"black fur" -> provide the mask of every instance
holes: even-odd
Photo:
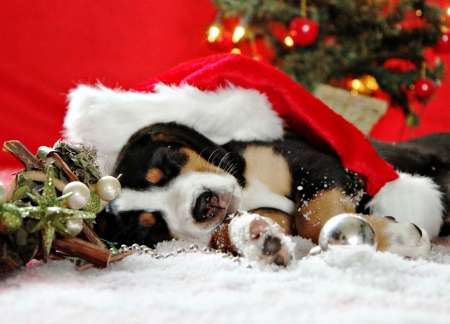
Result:
[[[245,161],[236,153],[214,143],[193,129],[186,126],[173,123],[159,123],[143,128],[130,137],[128,142],[121,151],[117,160],[114,172],[115,177],[122,174],[121,182],[124,187],[140,188],[148,186],[148,183],[144,184],[145,174],[148,170],[149,166],[163,168],[168,180],[179,173],[186,160],[177,150],[182,147],[187,147],[192,149],[209,162],[219,167],[233,165],[234,169],[234,175],[242,186],[246,183],[241,173],[245,168]],[[166,182],[157,184],[163,186]],[[165,139],[161,142],[161,136]]]
[[[448,215],[450,212],[450,134],[446,133],[441,133],[421,137],[408,141],[388,144],[372,139],[371,141],[380,156],[393,165],[397,170],[407,173],[420,175],[431,178],[438,186],[443,195],[443,202]],[[450,235],[450,220],[447,218],[442,227],[440,235],[445,236]]]
[[[226,147],[227,149],[241,154],[249,144],[272,147],[274,152],[283,156],[286,160],[293,180],[291,193],[289,198],[293,201],[307,201],[314,197],[319,191],[324,189],[339,188],[343,189],[348,195],[354,195],[363,187],[357,175],[344,169],[339,159],[333,154],[326,154],[298,135],[292,134],[286,134],[282,140],[277,140],[270,142],[231,142]],[[298,190],[297,187],[302,187],[302,190]]]
[[[246,184],[243,175],[245,162],[241,154],[249,143],[241,142],[231,142],[223,146],[218,146],[191,128],[173,123],[151,125],[135,133],[122,150],[116,163],[114,175],[119,177],[122,187],[143,190],[153,187],[163,186],[177,176],[188,158],[178,150],[183,147],[189,147],[212,164],[231,171],[242,187]],[[271,142],[251,142],[252,145],[271,146],[275,153],[281,154],[286,160],[292,177],[292,190],[289,198],[295,202],[308,201],[321,190],[336,187],[344,190],[348,196],[352,196],[362,189],[363,185],[357,175],[343,168],[338,158],[332,153],[322,151],[297,135],[287,134],[283,139]],[[372,140],[373,145],[381,156],[393,165],[399,171],[431,177],[439,186],[445,197],[445,204],[450,207],[450,134],[437,134],[398,144],[388,144]],[[100,235],[109,240],[120,243],[131,244],[136,242],[151,246],[161,241],[171,238],[162,213],[155,213],[157,223],[151,227],[140,226],[138,222],[139,213],[146,211],[135,210],[119,213],[109,207],[106,211],[97,217],[97,229]],[[146,174],[152,166],[163,170],[164,178],[155,185],[144,179]],[[450,228],[446,224],[443,234]],[[366,203],[367,197],[361,201]]]

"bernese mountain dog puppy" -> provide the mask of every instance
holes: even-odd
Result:
[[[97,217],[96,231],[104,238],[119,244],[131,244],[136,243],[153,246],[162,241],[173,239],[195,240],[216,248],[235,252],[264,262],[286,265],[293,256],[292,234],[317,242],[321,228],[329,218],[342,213],[359,214],[371,223],[378,238],[378,251],[388,251],[413,258],[428,254],[431,249],[430,238],[424,230],[409,222],[397,222],[394,218],[367,215],[366,204],[370,198],[365,192],[364,185],[358,176],[343,167],[338,157],[332,152],[323,151],[312,145],[298,135],[286,133],[282,139],[268,142],[243,142],[233,141],[221,147],[191,128],[174,123],[161,123],[148,126],[135,133],[123,148],[116,163],[113,176],[119,177],[122,187],[122,194],[117,199],[109,203],[104,212]],[[402,143],[393,144],[371,141],[379,154],[401,172],[421,175],[431,178],[438,186],[443,195],[444,204],[450,207],[450,134],[436,134]]]

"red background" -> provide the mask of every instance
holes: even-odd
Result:
[[[83,0],[65,0],[49,2],[45,0],[1,0],[0,9],[0,143],[12,139],[21,140],[34,154],[40,145],[50,146],[61,137],[62,124],[66,106],[66,93],[78,83],[94,83],[99,81],[110,87],[118,86],[127,89],[137,86],[158,74],[187,60],[216,53],[206,43],[205,32],[214,19],[215,11],[210,0],[185,0],[181,1],[165,0],[156,1],[138,0],[95,1]],[[450,89],[450,81],[446,80],[437,90],[434,98],[427,106],[419,128],[415,131],[414,136],[439,131],[450,131],[450,111],[447,107],[447,93]],[[404,119],[399,110],[391,109],[375,127],[371,135],[380,139],[394,141],[407,136],[409,130],[403,131]],[[0,170],[7,167],[20,168],[20,164],[9,154],[0,153]],[[440,58],[450,70],[450,54]]]

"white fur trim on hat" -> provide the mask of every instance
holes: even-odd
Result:
[[[124,91],[120,89],[110,89],[101,85],[94,86],[80,85],[69,93],[68,98],[69,102],[64,124],[65,130],[64,135],[67,140],[73,142],[85,142],[93,144],[98,150],[99,157],[107,157],[99,160],[103,172],[110,173],[113,167],[118,154],[131,135],[143,127],[160,122],[177,122],[193,128],[218,144],[224,144],[232,140],[270,140],[280,138],[283,133],[283,124],[281,120],[273,109],[266,96],[253,89],[247,89],[231,86],[214,91],[201,91],[194,87],[187,85],[179,87],[173,87],[158,83],[153,92],[146,92]],[[102,167],[106,164],[105,171]]]
[[[373,198],[367,205],[370,209],[372,214],[383,216],[393,216],[398,222],[409,221],[426,230],[431,239],[438,236],[442,222],[443,207],[442,200],[442,195],[437,186],[430,178],[402,173],[399,173],[400,177],[396,180],[387,183]]]

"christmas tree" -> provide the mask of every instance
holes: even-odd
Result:
[[[375,90],[387,94],[391,105],[401,108],[405,114],[410,125],[417,125],[418,117],[411,105],[411,101],[425,102],[430,99],[443,74],[443,66],[433,53],[449,50],[449,38],[446,32],[445,14],[438,6],[430,4],[423,0],[358,0],[354,1],[334,0],[212,0],[218,11],[218,17],[209,30],[208,41],[219,50],[237,52],[265,61],[282,70],[310,91],[314,91],[317,85],[326,84],[344,88],[356,93],[372,95]]]

